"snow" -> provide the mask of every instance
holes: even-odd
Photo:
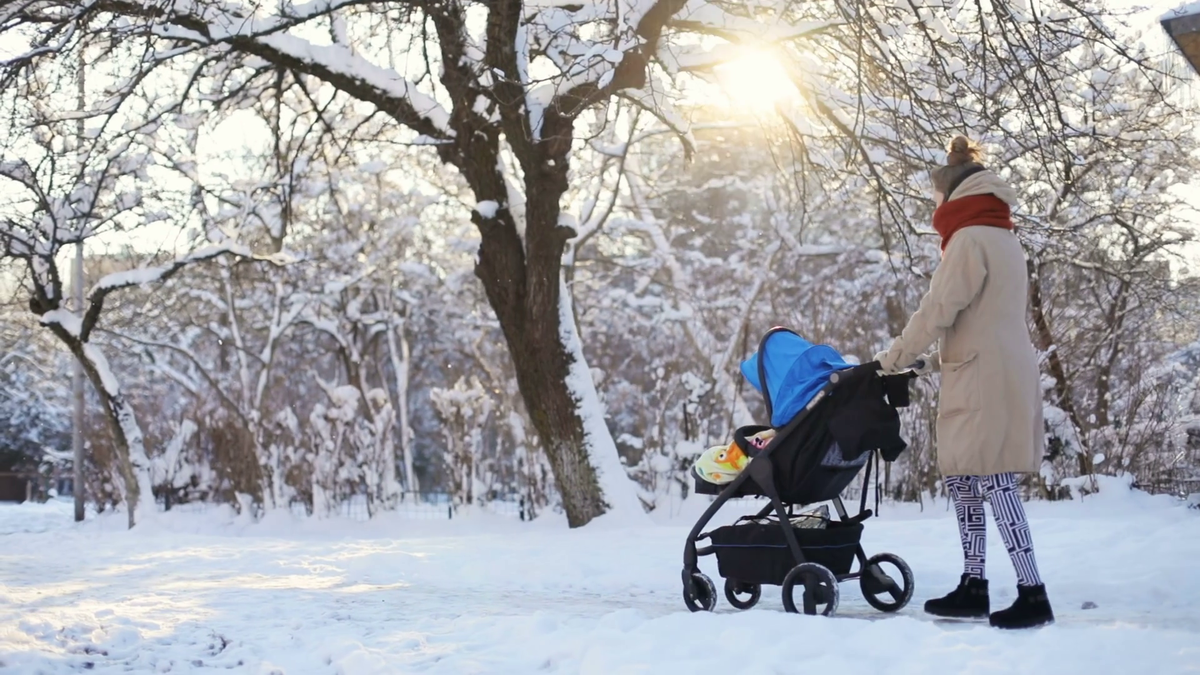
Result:
[[[315,45],[307,41],[288,34],[276,33],[258,38],[263,42],[285,54],[306,61],[319,64],[335,72],[359,79],[373,87],[408,103],[416,113],[430,122],[438,129],[451,136],[449,113],[430,96],[418,90],[416,85],[393,70],[382,68],[356,55],[344,45]]]
[[[1160,21],[1165,21],[1178,18],[1185,16],[1200,15],[1200,2],[1190,2],[1167,12],[1161,17]]]
[[[680,18],[706,26],[711,30],[737,35],[748,43],[759,42],[763,44],[793,40],[837,26],[843,25],[843,21],[805,21],[790,23],[778,20],[769,22],[726,12],[720,5],[699,0],[690,0],[680,14]]]
[[[108,274],[97,283],[96,288],[109,289],[137,286],[155,282],[163,276],[169,268],[165,267],[150,267],[148,268],[139,268]]]
[[[77,337],[81,334],[82,328],[82,318],[68,310],[62,309],[55,309],[47,312],[40,317],[40,324],[48,326],[54,324],[58,324],[71,335]]]
[[[182,267],[197,262],[206,261],[227,253],[244,257],[253,257],[253,252],[244,245],[230,242],[201,247],[165,266],[144,267],[107,274],[98,281],[89,294],[99,291],[109,291],[128,287],[145,285],[156,282]],[[284,264],[290,258],[285,254],[271,259]]]
[[[227,510],[164,514],[150,525],[124,532],[120,515],[93,516],[80,527],[71,523],[70,503],[0,507],[0,532],[7,548],[0,565],[0,669],[11,673],[150,672],[340,673],[769,673],[1179,673],[1200,664],[1200,578],[1193,566],[1200,553],[1200,514],[1167,498],[1105,490],[1083,501],[1029,504],[1039,560],[1058,619],[1056,626],[1005,634],[980,623],[934,622],[919,610],[924,602],[956,584],[961,558],[952,512],[940,500],[920,512],[915,505],[884,505],[884,517],[868,521],[863,542],[869,552],[895,551],[913,566],[918,587],[911,605],[897,615],[882,615],[866,605],[852,582],[842,585],[842,605],[834,619],[784,614],[776,587],[767,587],[758,608],[737,613],[722,597],[714,614],[689,614],[682,605],[678,576],[683,538],[708,500],[687,500],[681,516],[633,527],[568,529],[559,517],[528,523],[478,512],[452,521],[422,521],[383,516],[365,523],[295,518],[281,511],[256,524]],[[1014,574],[991,529],[993,605],[1004,606],[1014,598]],[[758,503],[722,510],[723,523]],[[710,557],[701,566],[720,583]]]
[[[499,203],[493,200],[484,200],[476,204],[475,211],[478,213],[485,219],[494,219],[500,206]]]
[[[215,22],[207,24],[211,39],[236,36],[255,35],[256,40],[281,54],[300,61],[317,65],[337,75],[354,78],[387,95],[406,102],[416,113],[446,135],[454,135],[449,126],[449,114],[434,98],[420,91],[415,84],[393,70],[381,67],[356,54],[344,44],[318,45],[296,36],[282,32],[270,32],[278,28],[270,18],[237,19],[231,16],[218,16]],[[163,36],[194,42],[208,42],[205,36],[176,26],[157,26],[155,32]]]
[[[570,291],[565,279],[560,279],[559,317],[561,337],[568,353],[573,356],[566,383],[576,400],[583,423],[585,439],[602,494],[611,510],[601,518],[609,523],[642,521],[643,512],[633,481],[628,477],[621,462],[617,448],[606,422],[602,405],[583,352],[582,345],[575,322]]]
[[[191,473],[180,471],[180,458],[185,446],[198,429],[194,422],[186,418],[180,424],[175,434],[166,445],[162,454],[154,458],[150,463],[151,479],[153,484],[168,484],[177,488],[184,487],[187,481],[191,479]]]
[[[92,344],[88,343],[83,345],[83,351],[89,362],[96,371],[107,394],[112,397],[117,397],[121,395],[121,390],[119,382],[113,373],[106,357],[100,349]]]
[[[84,356],[98,375],[102,386],[110,399],[106,402],[115,417],[128,445],[129,460],[134,478],[137,482],[140,495],[135,513],[137,522],[141,522],[153,513],[152,507],[153,499],[150,463],[145,450],[143,434],[132,407],[126,399],[105,355],[95,344],[85,342],[82,346]],[[130,518],[131,528],[135,519]]]

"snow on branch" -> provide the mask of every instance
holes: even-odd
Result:
[[[622,35],[620,40],[605,51],[599,64],[588,66],[583,73],[569,73],[570,86],[559,90],[550,102],[551,108],[571,115],[623,89],[645,87],[650,60],[657,55],[659,41],[666,26],[673,16],[685,7],[687,0],[635,0],[626,4],[620,20],[631,35]]]
[[[354,53],[346,46],[339,44],[321,46],[288,34],[277,33],[263,37],[244,45],[245,50],[274,63],[291,66],[299,71],[314,75],[359,98],[372,102],[418,132],[437,138],[452,137],[449,112],[433,98],[418,90],[417,86],[394,70],[381,67]],[[385,101],[397,101],[403,104],[397,112]]]
[[[27,64],[40,57],[57,54],[66,49],[71,42],[76,36],[76,28],[73,24],[60,33],[52,33],[43,39],[33,41],[28,45],[28,49],[0,61],[0,70],[21,66]],[[0,25],[8,25],[15,19],[25,13],[32,13],[40,8],[38,3],[5,3],[10,5],[0,9]],[[54,36],[57,40],[51,41]]]
[[[96,0],[93,11],[157,21],[150,29],[151,33],[160,37],[206,46],[227,45],[244,54],[260,58],[276,66],[313,76],[360,100],[374,104],[382,111],[421,134],[438,139],[453,137],[448,112],[432,97],[418,90],[417,86],[393,69],[382,67],[355,53],[343,44],[319,45],[285,31],[352,5],[369,4],[368,0],[318,0],[300,5],[288,4],[281,15],[262,16],[242,4],[228,3],[203,4],[177,0],[167,8],[129,0]]]
[[[767,23],[758,18],[733,14],[712,3],[702,0],[690,0],[686,5],[669,23],[670,27],[688,31],[720,37],[732,42],[761,43],[780,43],[807,37],[846,24],[842,20],[824,21],[804,21],[793,23],[781,22]]]
[[[689,153],[694,144],[687,131],[687,125],[656,92],[662,88],[649,81],[650,60],[657,59],[670,72],[706,69],[733,58],[740,43],[761,42],[777,43],[803,38],[839,25],[841,21],[765,23],[757,18],[737,16],[710,4],[686,0],[634,0],[618,11],[618,34],[601,42],[591,42],[569,32],[587,18],[578,16],[546,23],[551,35],[540,38],[545,41],[562,41],[572,48],[562,52],[580,54],[575,61],[569,63],[555,59],[562,72],[558,77],[533,89],[528,96],[532,133],[538,139],[542,120],[547,109],[569,118],[590,105],[615,94],[624,96],[655,115],[679,135]],[[717,36],[736,44],[719,45],[709,49],[666,42],[665,33],[668,27],[703,35]],[[576,12],[585,15],[590,11],[585,4]]]
[[[83,356],[90,365],[96,372],[105,393],[109,396],[115,398],[121,396],[121,386],[102,351],[94,345],[85,343],[82,349]],[[126,430],[127,437],[135,435],[140,439],[140,430],[135,427],[131,430]],[[129,433],[136,429],[136,434]]]
[[[248,257],[253,256],[247,247],[233,244],[224,244],[202,248],[174,261],[168,265],[157,267],[140,268],[109,274],[101,278],[89,293],[93,298],[99,293],[105,293],[132,286],[138,286],[165,280],[182,268],[195,262],[206,261],[227,253]]]
[[[44,195],[38,182],[37,177],[31,167],[24,161],[4,161],[0,163],[0,176],[11,180],[18,183],[34,192],[40,197],[44,199]]]
[[[216,394],[227,407],[241,418],[246,423],[250,425],[251,421],[243,407],[232,400],[207,366],[201,363],[194,350],[177,345],[170,342],[134,336],[116,330],[102,330],[102,332],[145,348],[160,349],[167,350],[180,356],[190,363],[212,392]],[[153,368],[167,375],[187,388],[194,393],[199,389],[198,383],[189,376],[177,371],[161,361],[153,361]]]
[[[164,266],[141,268],[114,273],[102,277],[90,291],[88,307],[76,334],[80,340],[86,342],[91,331],[98,321],[106,298],[111,292],[124,288],[143,285],[167,280],[188,265],[213,259],[226,254],[230,254],[247,258],[255,257],[247,247],[237,244],[228,243],[201,248]]]
[[[40,317],[40,323],[45,326],[58,325],[69,334],[74,337],[78,338],[82,330],[82,318],[68,310],[62,308],[53,310],[47,312]]]
[[[690,159],[696,149],[696,141],[693,135],[689,122],[678,113],[671,104],[669,98],[658,92],[662,87],[652,87],[645,89],[638,89],[630,88],[621,92],[621,97],[639,107],[655,117],[678,138],[683,147],[686,159]]]

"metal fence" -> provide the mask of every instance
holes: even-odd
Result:
[[[404,492],[393,508],[387,509],[377,506],[375,514],[385,514],[418,520],[451,520],[470,516],[477,513],[486,513],[524,521],[532,519],[532,513],[523,498],[494,499],[469,505],[456,504],[452,496],[444,492]],[[338,517],[361,522],[370,520],[371,514],[366,495],[357,495],[337,504],[329,517]],[[159,498],[156,503],[160,512],[203,513],[222,506],[222,504],[208,501],[199,501],[175,503]],[[300,517],[310,516],[310,506],[302,502],[294,502],[289,505],[290,513]]]

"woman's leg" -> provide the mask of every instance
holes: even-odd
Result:
[[[1004,473],[980,477],[979,481],[983,492],[992,506],[993,515],[1016,572],[1019,586],[1037,586],[1042,584],[1035,558],[1032,538],[1023,505],[1016,491],[1016,479],[1013,473]]]
[[[974,490],[978,481],[975,476],[946,476],[945,484],[954,501],[955,508],[964,556],[964,576],[979,579],[985,579],[986,541],[986,523],[983,505],[983,497]]]
[[[1015,569],[1018,581],[1016,601],[1009,608],[992,613],[988,622],[995,627],[1009,629],[1031,628],[1054,622],[1054,615],[1037,568],[1030,531],[1022,503],[1016,493],[1016,479],[1012,473],[980,477],[980,483],[985,495],[992,505],[993,514]]]
[[[925,612],[936,616],[963,618],[981,618],[989,616],[990,606],[988,583],[984,577],[986,537],[986,525],[982,497],[976,491],[977,477],[961,476],[946,476],[945,484],[954,501],[964,558],[964,573],[958,587],[946,596],[929,600],[925,604]]]

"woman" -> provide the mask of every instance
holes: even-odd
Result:
[[[932,221],[941,238],[943,255],[925,298],[889,351],[877,356],[885,372],[894,372],[924,360],[923,370],[941,369],[942,377],[937,426],[938,464],[955,505],[965,562],[960,584],[951,594],[926,602],[925,611],[936,616],[990,618],[991,625],[1002,628],[1026,628],[1053,622],[1053,613],[1037,569],[1029,527],[1016,488],[1016,474],[1038,471],[1043,453],[1043,425],[1039,369],[1026,324],[1027,276],[1025,256],[1013,232],[1010,208],[1018,203],[1014,189],[980,163],[980,151],[966,137],[953,138],[945,165],[931,172],[937,206]],[[985,570],[986,524],[982,499],[987,498],[1017,574],[1017,599],[1011,607],[991,614]],[[940,352],[929,356],[919,356],[940,339]]]

